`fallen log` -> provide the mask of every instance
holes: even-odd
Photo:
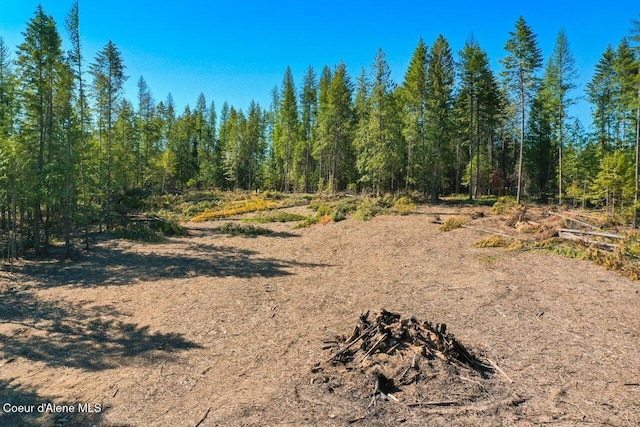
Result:
[[[582,242],[586,244],[600,246],[612,249],[618,248],[618,245],[616,244],[588,239],[578,236],[570,232],[564,231],[558,232],[558,237],[567,240],[574,241],[578,241]]]
[[[580,234],[589,235],[608,238],[615,239],[619,239],[621,240],[625,238],[625,236],[614,234],[598,232],[593,232],[580,230],[561,228],[559,228],[558,231],[561,232],[571,233],[576,234]]]
[[[601,230],[601,228],[594,226],[593,225],[588,223],[568,216],[562,215],[558,213],[552,212],[548,212],[551,214],[562,218],[568,220],[575,222],[584,226],[586,226],[596,230]]]

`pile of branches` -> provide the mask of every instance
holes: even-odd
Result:
[[[415,318],[401,319],[400,314],[390,312],[382,309],[380,313],[370,318],[370,311],[362,314],[352,334],[348,338],[329,341],[325,341],[326,349],[337,349],[326,362],[335,364],[340,363],[364,366],[371,357],[377,354],[385,354],[392,355],[409,349],[425,358],[430,359],[438,358],[447,362],[460,363],[476,369],[483,366],[451,333],[447,333],[446,324],[434,324],[430,322],[420,322]]]

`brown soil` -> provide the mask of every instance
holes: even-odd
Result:
[[[263,224],[275,233],[253,237],[219,235],[215,230],[222,222],[189,224],[191,235],[152,245],[118,240],[101,240],[76,261],[25,260],[13,277],[0,278],[0,404],[36,405],[35,412],[7,414],[0,406],[0,425],[208,426],[221,425],[583,425],[640,426],[640,296],[638,283],[585,261],[569,259],[539,251],[509,252],[499,248],[476,248],[472,244],[487,235],[467,228],[441,233],[429,213],[467,209],[428,205],[415,215],[377,217],[367,223],[351,220],[294,230],[291,223]],[[396,393],[398,400],[373,400],[373,384],[346,371],[320,372],[311,369],[332,355],[322,341],[351,333],[360,313],[383,308],[409,317],[447,324],[447,330],[483,361],[492,360],[501,370],[479,376],[448,363],[423,365],[425,387],[418,401]],[[60,404],[100,404],[100,413],[37,414],[37,404],[49,402]],[[471,224],[498,230],[501,226],[488,211]],[[444,378],[466,377],[445,389]]]

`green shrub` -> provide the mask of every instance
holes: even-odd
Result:
[[[462,217],[448,217],[443,223],[440,227],[439,230],[445,232],[460,228],[465,225],[466,225],[467,221],[466,218]]]
[[[117,237],[129,240],[148,242],[152,242],[156,243],[164,240],[161,235],[146,224],[138,223],[131,223],[123,227],[118,228],[113,232]]]
[[[366,198],[361,200],[353,214],[354,218],[361,221],[367,221],[379,214],[382,210],[378,204],[369,198]]]
[[[502,197],[499,197],[497,201],[493,205],[491,209],[493,213],[501,215],[506,214],[510,212],[517,207],[517,202],[513,197],[506,196]]]
[[[266,223],[275,222],[292,222],[306,220],[307,216],[302,215],[289,212],[281,211],[271,212],[263,214],[259,214],[252,218],[247,218],[242,221],[246,222]]]
[[[406,215],[416,210],[417,206],[410,197],[406,196],[402,196],[394,201],[393,206],[393,211],[401,215]]]
[[[227,223],[217,228],[216,227],[215,231],[222,234],[228,234],[233,236],[237,236],[241,235],[246,236],[255,236],[269,234],[273,232],[267,228],[244,224]]]

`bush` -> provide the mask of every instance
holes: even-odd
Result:
[[[271,230],[261,227],[257,227],[252,225],[229,223],[227,223],[215,229],[216,232],[223,234],[228,234],[233,236],[237,236],[241,235],[246,236],[254,236],[263,235],[271,233]]]
[[[513,243],[512,240],[498,235],[491,235],[474,243],[475,247],[485,248],[504,247],[509,247]]]
[[[129,240],[158,243],[164,241],[163,237],[146,224],[136,223],[132,223],[117,229],[113,232],[117,237]]]
[[[381,212],[380,206],[376,203],[372,201],[372,199],[367,198],[361,200],[353,214],[354,218],[361,221],[367,221],[371,219],[377,215]]]
[[[493,205],[491,209],[493,213],[501,215],[506,214],[510,212],[517,207],[516,201],[513,197],[506,196],[502,197],[499,197],[497,201]]]
[[[281,211],[272,212],[265,214],[259,214],[252,218],[248,218],[243,221],[247,222],[267,223],[274,222],[292,222],[306,220],[307,216],[302,215],[289,212]]]
[[[465,225],[466,225],[467,221],[466,218],[462,217],[448,217],[440,227],[439,230],[445,232],[460,228]]]
[[[416,210],[417,206],[410,197],[402,196],[394,201],[393,207],[393,211],[401,215],[406,215]]]

